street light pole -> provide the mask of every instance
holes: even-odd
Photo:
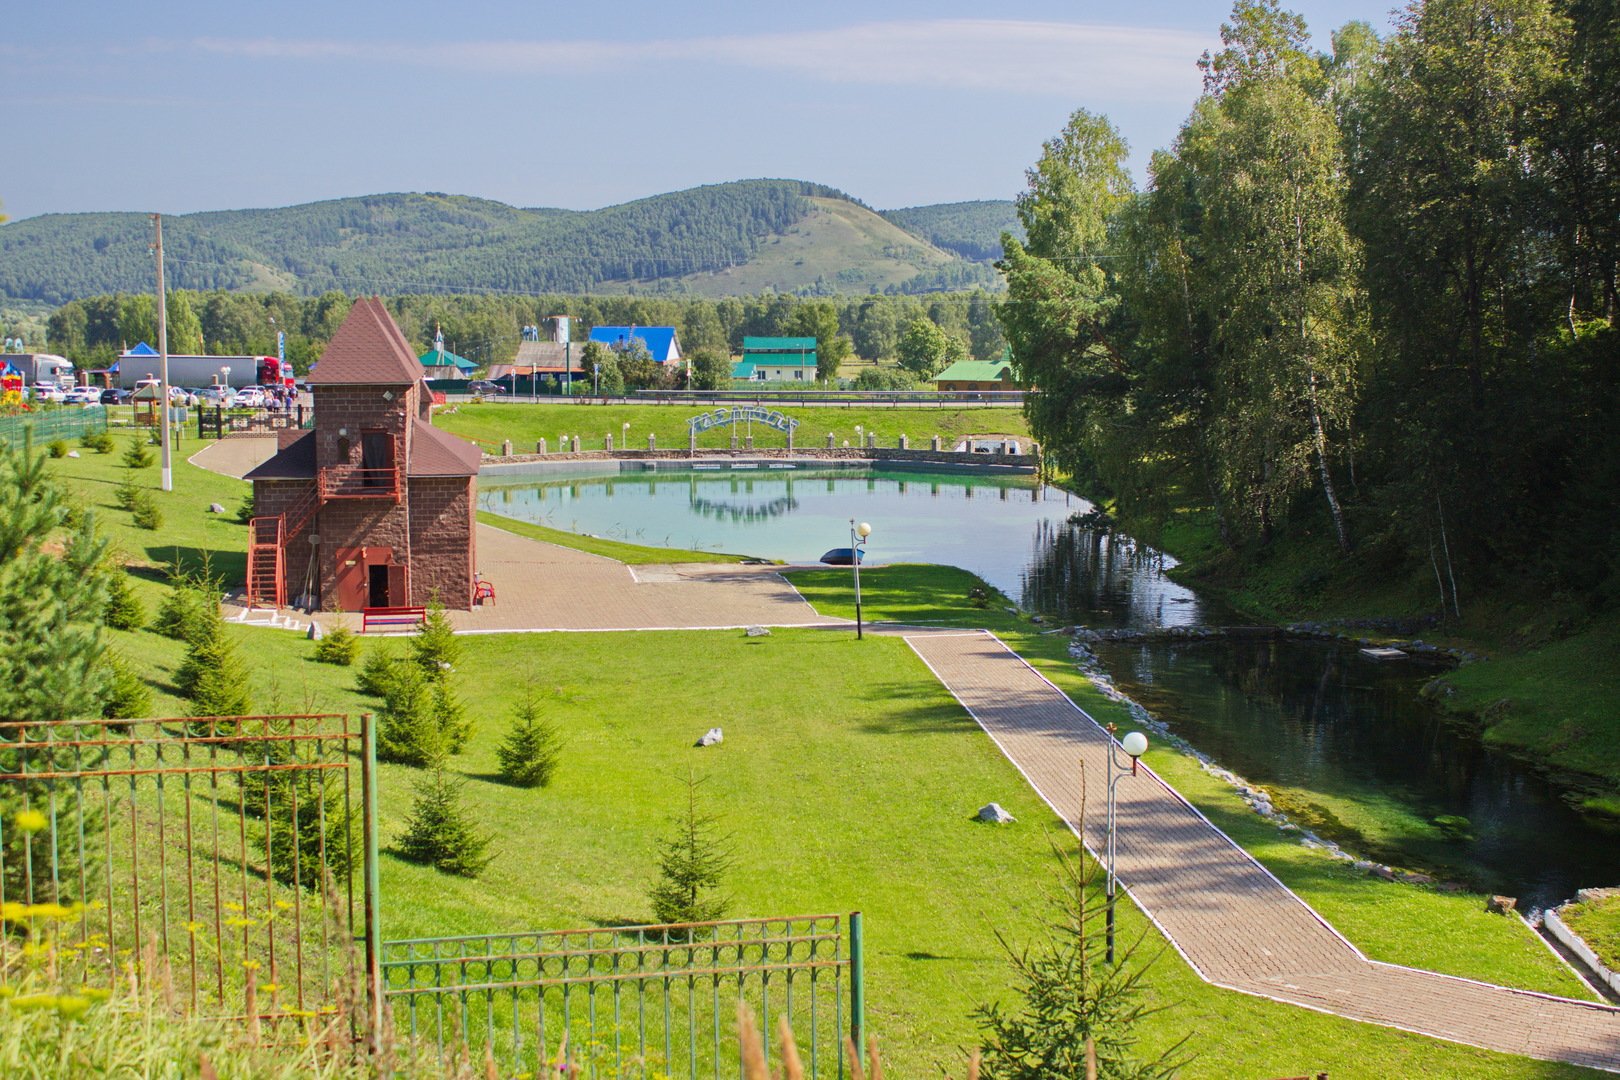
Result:
[[[1110,724],[1109,736],[1106,831],[1106,963],[1113,965],[1115,957],[1115,911],[1117,879],[1115,869],[1116,843],[1116,785],[1127,772],[1135,776],[1138,761],[1149,745],[1146,736],[1139,732],[1130,732],[1121,740],[1114,738]],[[1129,768],[1119,759],[1121,750],[1129,758]]]
[[[861,592],[860,587],[860,565],[865,543],[872,530],[870,524],[863,522],[857,523],[853,517],[850,521],[851,533],[850,551],[853,570],[855,606],[857,618],[857,640],[863,639]]]

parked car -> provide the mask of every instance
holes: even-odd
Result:
[[[62,399],[63,404],[74,405],[95,405],[100,404],[100,390],[95,387],[75,387],[65,393]]]
[[[119,388],[109,388],[101,391],[99,400],[101,405],[117,405],[127,403],[133,394],[130,390]]]
[[[60,403],[64,400],[65,393],[61,387],[53,384],[36,384],[33,388],[33,397],[35,401]]]
[[[227,386],[211,385],[198,390],[197,395],[202,405],[215,406],[221,406],[229,404],[233,395]]]
[[[504,394],[508,392],[507,388],[496,382],[488,380],[472,381],[468,387],[468,392],[474,394]]]
[[[255,386],[250,386],[239,389],[231,400],[231,407],[264,408],[268,400],[262,388]]]

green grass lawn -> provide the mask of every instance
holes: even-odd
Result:
[[[634,545],[599,537],[594,537],[507,517],[489,511],[479,510],[476,517],[482,523],[540,541],[592,553],[633,565],[692,563],[738,563],[747,557],[695,549],[674,549]]]
[[[690,404],[660,405],[596,405],[509,402],[456,405],[454,411],[442,410],[434,417],[435,426],[475,442],[489,452],[497,452],[504,440],[511,439],[515,452],[532,453],[538,440],[544,438],[553,452],[563,435],[580,437],[582,450],[602,450],[604,437],[611,434],[616,445],[645,449],[648,433],[655,434],[660,449],[684,449],[688,446],[687,419],[708,408]],[[909,435],[913,446],[925,446],[936,433],[949,443],[963,435],[1001,433],[1028,437],[1028,426],[1021,409],[1002,407],[956,408],[905,408],[858,406],[782,407],[783,414],[802,421],[794,436],[798,448],[822,448],[830,432],[839,444],[860,445],[855,426],[878,436],[880,446],[893,448],[900,433]],[[699,447],[729,447],[731,428],[715,428],[699,437]],[[757,447],[785,446],[784,434],[760,426],[754,433]],[[629,423],[628,444],[623,442],[625,423]]]
[[[1604,964],[1612,970],[1620,970],[1620,897],[1609,897],[1589,902],[1570,905],[1558,912],[1565,924],[1582,938]]]
[[[656,841],[681,803],[689,770],[704,778],[708,806],[731,835],[737,861],[729,881],[734,916],[864,910],[868,937],[868,1020],[896,1076],[928,1075],[940,1063],[958,1072],[958,1049],[974,1039],[973,1005],[1006,994],[1011,975],[994,933],[1026,942],[1049,911],[1046,891],[1054,883],[1050,838],[1073,843],[1056,818],[900,639],[810,630],[779,630],[762,639],[731,632],[497,635],[466,637],[456,684],[479,730],[452,768],[466,777],[466,799],[495,838],[495,860],[478,881],[449,878],[385,853],[382,868],[383,932],[389,938],[584,926],[648,918]],[[1199,1056],[1187,1077],[1282,1076],[1330,1069],[1336,1078],[1393,1076],[1572,1077],[1591,1073],[1447,1044],[1219,990],[1202,983],[1134,910],[1124,912],[1125,935],[1149,934],[1154,1000],[1174,1006],[1142,1024],[1146,1045],[1164,1047],[1191,1030]],[[1580,988],[1518,921],[1476,916],[1477,898],[1447,896],[1361,877],[1284,839],[1180,754],[1154,748],[1150,762],[1374,957],[1572,995]],[[1082,680],[1066,656],[1067,637],[1045,634],[995,601],[983,611],[967,605],[972,576],[948,568],[886,567],[862,575],[868,617],[986,624],[1102,720],[1118,714]],[[353,690],[354,670],[314,663],[312,642],[285,631],[229,626],[254,668],[256,709],[361,713],[376,706]],[[157,560],[168,546],[240,558],[244,530],[202,513],[210,500],[233,508],[245,485],[176,463],[177,492],[160,498],[170,522],[155,536],[134,529],[120,510],[104,513],[110,534],[127,550]],[[541,792],[513,789],[494,781],[495,749],[517,699],[532,682],[566,741],[558,778]],[[170,685],[183,647],[147,631],[109,635],[157,688],[160,713],[183,710]],[[89,503],[108,504],[120,470],[116,456],[52,462]],[[380,830],[386,850],[398,836],[411,801],[412,769],[384,765],[380,778]],[[796,573],[793,581],[824,613],[850,615],[847,570]],[[995,830],[969,820],[977,807],[994,798],[1020,820]],[[691,743],[714,724],[726,729],[725,743],[699,751]]]

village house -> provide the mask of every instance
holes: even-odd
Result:
[[[778,382],[814,382],[817,376],[818,364],[816,337],[751,337],[744,337],[742,359],[733,367],[733,378],[738,379]]]
[[[599,343],[617,351],[627,348],[634,342],[646,348],[653,360],[661,364],[674,364],[682,361],[682,354],[678,345],[675,328],[671,326],[596,326],[589,331],[588,341]]]
[[[1019,391],[1011,360],[1004,358],[996,361],[959,361],[948,366],[932,379],[935,389],[939,391],[968,392],[977,391]]]
[[[448,608],[471,609],[474,593],[476,476],[482,455],[476,446],[434,428],[421,364],[379,299],[359,299],[309,375],[314,404],[314,429],[279,432],[278,453],[246,475],[253,482],[255,514],[250,529],[247,603],[283,608],[289,601],[324,610],[358,611],[368,607],[424,606],[436,599]]]

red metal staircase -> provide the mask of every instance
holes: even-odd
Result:
[[[284,557],[285,546],[305,529],[321,504],[319,484],[312,482],[297,501],[283,514],[255,516],[250,522],[246,600],[248,607],[285,607],[287,602]]]

